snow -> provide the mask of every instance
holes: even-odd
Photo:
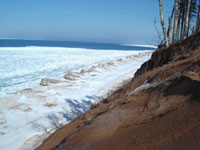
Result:
[[[131,96],[138,92],[148,88],[150,87],[150,86],[149,82],[148,84],[146,80],[142,85],[131,91],[129,95],[131,95]]]
[[[154,86],[158,84],[156,83],[147,83],[147,81],[144,82],[144,83],[135,89],[130,92],[129,95],[133,96],[134,94],[143,90],[150,88],[150,87],[154,87]]]
[[[26,88],[32,88],[36,86],[40,83],[41,78],[47,78],[63,80],[63,74],[66,72],[75,72],[75,71],[79,72],[81,69],[90,67],[91,66],[103,63],[122,57],[139,53],[136,51],[130,51],[96,50],[80,48],[72,48],[50,47],[0,47],[0,98],[5,97],[11,95],[17,91],[22,90]]]
[[[159,46],[153,45],[144,45],[140,44],[142,45],[132,44],[122,44],[120,45],[127,46],[133,46],[146,47],[157,48]]]
[[[0,150],[32,150],[38,146],[52,133],[57,129],[73,120],[77,116],[89,109],[92,104],[100,101],[105,98],[128,80],[132,78],[135,72],[143,62],[149,59],[152,51],[140,51],[122,52],[112,51],[108,52],[96,50],[93,54],[91,51],[85,50],[83,53],[90,56],[89,60],[80,59],[81,63],[88,62],[89,65],[84,65],[85,72],[81,73],[75,69],[74,70],[70,70],[72,74],[76,74],[75,79],[73,80],[61,80],[57,83],[51,83],[47,86],[37,86],[17,92],[11,96],[0,99]],[[80,55],[80,53],[77,49],[77,54]],[[102,65],[99,65],[101,61]],[[47,69],[50,69],[47,65]],[[92,65],[94,69],[91,69]],[[38,48],[33,49],[37,50]]]

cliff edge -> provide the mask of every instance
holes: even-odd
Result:
[[[190,150],[188,149],[198,150],[200,146],[200,33],[187,39],[168,48],[159,49],[154,52],[150,60],[143,64],[140,69],[136,72],[135,76],[132,81],[125,85],[101,102],[92,106],[90,110],[79,116],[69,124],[59,129],[46,140],[44,142],[37,150],[131,150],[153,150],[157,149],[161,150]]]

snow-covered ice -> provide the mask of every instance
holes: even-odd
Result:
[[[120,45],[127,46],[132,46],[145,47],[158,48],[158,46],[154,45],[144,45],[130,44],[122,44]]]
[[[67,49],[72,53],[76,53],[80,58],[75,59],[74,57],[70,58],[71,63],[80,60],[84,65],[77,69],[66,70],[75,75],[73,80],[63,80],[64,73],[63,70],[53,75],[41,76],[61,80],[56,83],[51,83],[47,86],[35,86],[31,88],[16,92],[16,93],[8,97],[0,99],[0,150],[31,150],[40,145],[45,138],[46,138],[58,128],[72,121],[75,117],[89,109],[92,104],[98,102],[110,94],[126,81],[131,79],[136,71],[142,63],[150,58],[152,51],[116,51],[86,50],[80,49],[82,50]],[[61,69],[66,62],[63,55],[61,63],[50,60],[55,64],[55,68],[61,66]],[[65,53],[63,48],[58,48],[61,52]],[[44,70],[52,69],[47,65]],[[31,47],[37,51],[38,47]],[[80,55],[85,55],[82,59]],[[33,70],[38,67],[33,66]],[[11,77],[11,74],[6,75]],[[48,48],[42,48],[46,50]],[[25,71],[19,72],[19,74]]]
[[[27,88],[31,88],[37,86],[42,78],[50,78],[62,80],[64,72],[80,71],[80,69],[103,63],[107,61],[111,61],[111,60],[130,55],[137,53],[133,51],[107,50],[96,50],[80,48],[72,48],[50,47],[0,47],[0,97],[5,97],[14,93],[19,90]]]

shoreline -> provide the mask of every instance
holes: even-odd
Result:
[[[114,61],[116,62],[108,62],[103,65],[93,66],[84,72],[83,71],[83,75],[79,76],[78,79],[72,80],[67,80],[66,83],[62,81],[56,84],[49,83],[49,86],[40,86],[34,89],[28,89],[24,91],[19,92],[12,96],[8,98],[1,99],[1,107],[0,120],[2,123],[0,127],[5,126],[7,124],[12,125],[8,122],[14,117],[14,121],[18,124],[19,120],[22,121],[18,126],[14,125],[17,130],[13,132],[22,133],[23,131],[20,126],[23,124],[28,126],[25,126],[26,130],[31,130],[23,136],[24,140],[18,137],[22,142],[15,149],[23,150],[27,149],[31,150],[42,144],[37,142],[45,139],[57,129],[73,120],[77,115],[81,114],[90,108],[93,103],[97,103],[109,95],[115,90],[116,90],[127,80],[132,78],[135,72],[140,66],[144,62],[150,58],[152,51],[147,51],[143,52],[138,52],[138,54],[120,59]],[[9,137],[6,133],[2,133],[0,137],[2,142]],[[11,149],[13,148],[6,147],[6,143],[1,143],[0,149]],[[16,113],[13,117],[7,109],[10,109]],[[22,116],[26,117],[16,120],[14,116]],[[106,79],[104,83],[100,83],[104,77]],[[22,120],[27,118],[31,119],[23,122]],[[91,84],[87,84],[88,79]],[[6,104],[9,99],[10,103]],[[41,114],[42,111],[46,116]],[[123,70],[125,66],[126,66],[126,70]],[[95,89],[94,85],[98,85]],[[36,112],[38,116],[34,116]],[[89,93],[85,96],[84,93]],[[90,90],[88,92],[88,86]],[[30,114],[34,115],[30,117]],[[135,65],[133,68],[133,63]],[[11,143],[13,143],[11,138]],[[11,129],[13,128],[7,127]]]
[[[83,114],[79,116],[70,123],[55,132],[39,146],[36,150],[47,150],[51,149],[58,150],[73,150],[77,149],[98,150],[106,149],[113,150],[126,150],[124,149],[144,150],[148,149],[150,150],[161,149],[165,150],[174,149],[180,149],[184,150],[189,149],[199,149],[200,144],[198,139],[200,139],[200,122],[199,118],[200,112],[200,52],[200,35],[197,34],[179,43],[174,44],[168,48],[161,48],[153,52],[151,59],[142,64],[135,74],[133,79],[102,101],[94,105],[87,111]]]

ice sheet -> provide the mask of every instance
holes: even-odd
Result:
[[[126,81],[131,79],[136,71],[142,63],[150,58],[152,51],[138,52],[140,51],[134,51],[125,54],[119,53],[113,51],[108,54],[102,54],[106,52],[97,51],[96,54],[103,58],[93,63],[89,63],[91,66],[85,66],[84,70],[70,70],[71,74],[75,75],[73,80],[65,80],[63,79],[57,83],[51,83],[47,86],[36,86],[36,87],[20,91],[13,95],[5,98],[0,99],[0,150],[31,150],[37,147],[46,138],[58,128],[70,122],[78,115],[89,109],[92,104],[98,102],[110,94]],[[91,55],[91,59],[97,59],[97,57]],[[81,60],[84,62],[91,62],[88,60]],[[90,55],[89,51],[87,55]],[[110,57],[114,55],[116,57]]]
[[[10,95],[19,90],[27,88],[31,88],[37,86],[40,82],[41,78],[63,79],[63,74],[68,71],[79,71],[83,68],[86,68],[95,65],[99,64],[116,59],[120,57],[124,57],[133,54],[137,54],[137,51],[129,51],[97,50],[78,48],[71,48],[49,47],[0,47],[0,97],[4,97]]]

